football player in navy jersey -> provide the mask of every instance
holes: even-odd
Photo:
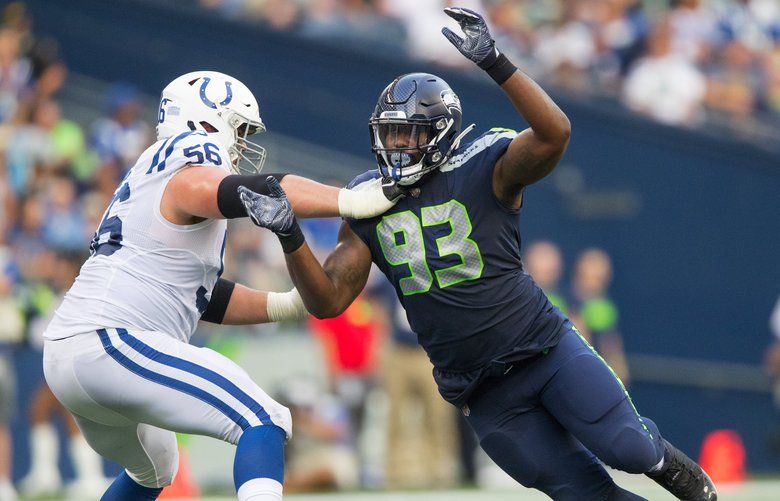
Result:
[[[433,374],[443,398],[460,408],[480,438],[480,445],[498,465],[523,485],[541,490],[556,500],[630,500],[643,499],[615,485],[602,463],[627,472],[647,474],[680,499],[712,501],[718,497],[712,482],[697,464],[661,437],[654,423],[638,413],[619,379],[558,308],[554,306],[522,267],[518,218],[525,188],[546,176],[562,157],[570,137],[570,121],[544,91],[497,50],[483,18],[471,10],[450,7],[444,11],[461,24],[463,38],[444,27],[443,36],[498,83],[530,127],[519,133],[506,129],[491,129],[469,143],[460,143],[473,126],[461,129],[461,103],[444,80],[428,73],[414,73],[398,77],[385,88],[370,119],[373,148],[380,167],[351,181],[353,190],[378,177],[389,177],[407,188],[407,196],[381,216],[362,220],[346,219],[340,230],[338,245],[322,267],[308,248],[281,187],[270,177],[271,196],[264,196],[239,187],[244,205],[255,224],[270,229],[279,236],[293,280],[309,312],[321,318],[340,314],[363,289],[373,260],[396,289],[412,327],[434,366]]]

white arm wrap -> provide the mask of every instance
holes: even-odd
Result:
[[[267,296],[267,314],[270,322],[274,322],[286,320],[298,320],[306,318],[308,312],[297,290],[296,288],[284,293],[269,292]]]
[[[381,179],[375,179],[362,183],[351,189],[342,189],[339,191],[338,202],[339,212],[342,217],[357,219],[361,219],[373,217],[381,214],[393,207],[394,202],[387,199],[383,192]]]

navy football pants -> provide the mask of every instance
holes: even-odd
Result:
[[[488,379],[479,386],[468,402],[468,421],[477,434],[483,449],[506,472],[523,485],[540,490],[557,500],[634,500],[642,498],[617,487],[598,460],[612,467],[631,473],[645,473],[660,462],[663,456],[663,448],[657,428],[653,422],[637,413],[622,384],[607,365],[574,329],[568,329],[557,346],[531,360],[518,362],[502,376]]]

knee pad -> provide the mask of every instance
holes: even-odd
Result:
[[[166,455],[158,461],[156,462],[157,470],[158,487],[164,487],[171,485],[178,471],[179,461],[178,447],[171,452],[172,453]]]
[[[272,421],[284,431],[286,436],[286,440],[290,440],[292,437],[292,419],[290,409],[280,404],[279,403],[278,408],[274,409],[275,412],[271,415]]]
[[[150,463],[142,468],[135,468],[126,470],[128,474],[135,482],[144,487],[153,488],[161,488],[170,485],[173,481],[178,470],[179,462],[179,456],[178,447],[174,436],[172,443],[160,448],[156,450],[153,456],[149,454]]]
[[[650,438],[649,434],[632,427],[626,426],[616,434],[609,452],[601,458],[607,465],[629,473],[639,474],[648,472],[663,458],[663,450],[657,449],[654,439],[658,437]]]
[[[264,403],[264,408],[271,420],[272,424],[282,429],[285,433],[286,441],[289,441],[292,437],[292,419],[290,410],[286,407],[274,401],[269,401],[272,403]],[[227,434],[224,440],[234,445],[237,445],[245,432],[252,428],[243,431],[237,424]]]

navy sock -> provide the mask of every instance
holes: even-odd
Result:
[[[274,425],[265,425],[246,429],[239,440],[234,463],[234,480],[236,491],[247,481],[257,478],[270,478],[283,484],[284,474],[284,444],[286,435],[283,429]]]
[[[152,488],[141,486],[129,477],[126,471],[123,471],[112,483],[101,498],[101,501],[151,501],[156,500],[163,489],[161,488]]]

